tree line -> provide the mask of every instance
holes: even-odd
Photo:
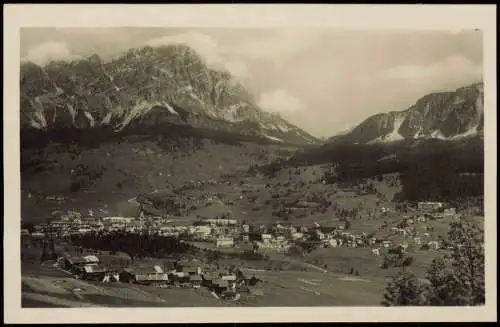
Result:
[[[381,303],[385,306],[476,306],[485,304],[485,268],[484,245],[484,234],[477,226],[465,221],[455,221],[450,224],[448,236],[448,244],[453,249],[450,254],[434,260],[426,271],[426,278],[422,280],[417,278],[411,271],[403,268],[388,284]]]
[[[153,257],[162,258],[177,254],[183,254],[194,251],[193,247],[187,243],[181,242],[174,237],[170,237],[158,235],[141,234],[118,231],[113,232],[92,232],[85,234],[81,234],[71,235],[69,241],[73,244],[88,249],[101,250],[113,252],[123,252],[129,255],[132,259],[143,257]]]

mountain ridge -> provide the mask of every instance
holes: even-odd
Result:
[[[215,128],[247,135],[257,135],[273,141],[312,144],[319,142],[316,138],[276,114],[265,112],[257,105],[253,95],[248,92],[242,84],[234,80],[229,72],[210,69],[198,54],[188,46],[177,44],[168,46],[135,48],[112,60],[104,62],[98,55],[92,55],[82,59],[63,61],[52,61],[42,66],[26,61],[21,64],[21,130],[32,129],[44,130],[73,127],[71,128],[90,129],[100,126],[108,126],[117,131],[133,128],[137,125],[151,126],[159,122]]]
[[[389,143],[409,139],[435,138],[445,140],[452,140],[458,138],[482,134],[484,126],[484,94],[483,81],[458,88],[454,91],[436,92],[425,95],[417,100],[414,104],[405,110],[380,113],[370,116],[346,133],[338,134],[328,139],[327,142],[340,143]]]

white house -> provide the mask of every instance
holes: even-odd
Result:
[[[133,221],[137,219],[133,217],[103,217],[102,220],[103,222],[110,223],[115,223],[122,224],[134,222]]]
[[[268,242],[272,240],[272,235],[270,234],[262,234],[261,236],[262,240],[264,243]]]
[[[234,244],[234,239],[232,238],[225,237],[221,237],[216,239],[216,247],[232,247]]]
[[[329,239],[328,242],[330,246],[335,248],[339,246],[338,243],[339,242],[335,239]]]
[[[196,226],[196,227],[193,231],[193,233],[203,237],[206,237],[211,234],[212,230],[213,229],[209,226]]]
[[[372,249],[372,254],[378,256],[380,256],[380,249],[378,248],[374,248],[376,249]]]
[[[316,234],[319,240],[321,240],[325,239],[325,234],[320,231],[317,231]]]

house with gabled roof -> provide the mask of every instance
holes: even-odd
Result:
[[[120,281],[131,283],[142,284],[148,285],[166,283],[169,281],[168,274],[164,272],[162,268],[157,265],[153,267],[141,267],[125,268],[120,274]]]

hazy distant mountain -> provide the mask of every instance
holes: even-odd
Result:
[[[343,133],[330,138],[328,142],[356,143],[360,144],[381,143],[390,143],[396,141],[412,139],[430,139],[452,140],[481,134],[484,126],[483,105],[483,83],[479,83],[463,87],[451,92],[432,93],[421,98],[412,106],[405,110],[378,114],[368,118],[347,133]]]
[[[42,67],[31,62],[22,62],[20,79],[21,87],[21,129],[53,130],[60,128],[88,129],[98,127],[107,127],[117,131],[156,126],[166,123],[214,129],[267,138],[271,140],[298,143],[316,143],[318,140],[306,132],[286,121],[278,115],[265,112],[258,107],[254,98],[241,84],[233,80],[228,72],[215,70],[207,67],[204,61],[194,50],[184,45],[171,45],[155,48],[147,47],[130,50],[120,57],[109,62],[103,62],[99,56],[95,55],[80,60],[51,62]]]

